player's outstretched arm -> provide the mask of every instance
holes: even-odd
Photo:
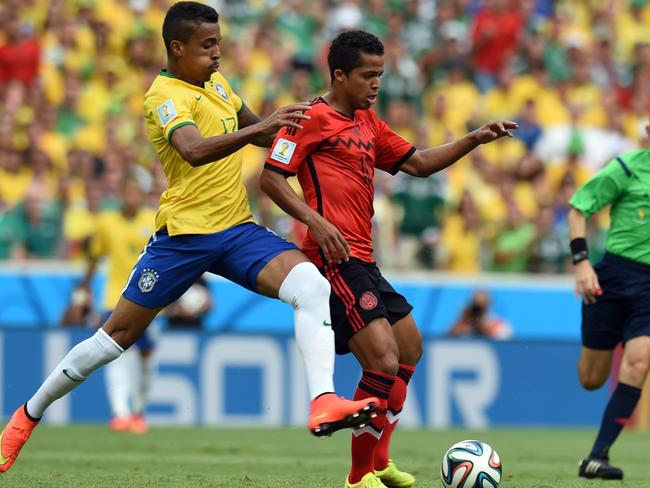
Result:
[[[326,260],[338,262],[347,261],[350,253],[350,249],[346,240],[336,226],[335,226],[314,210],[302,199],[298,196],[282,175],[265,167],[260,177],[260,187],[281,209],[291,216],[307,225],[325,255]]]
[[[262,119],[245,105],[238,114],[238,127],[242,129],[262,122]],[[251,142],[255,146],[267,148],[271,147],[275,137],[275,133],[271,135],[263,135],[258,137]]]
[[[304,113],[312,107],[308,104],[300,103],[280,108],[269,117],[259,122],[241,129],[234,132],[208,138],[203,137],[196,126],[190,124],[180,127],[172,133],[171,144],[190,165],[197,167],[220,160],[234,153],[249,143],[264,142],[270,138],[271,142],[280,128],[287,127],[302,128],[299,121],[311,118]]]
[[[422,150],[418,150],[401,166],[400,170],[417,177],[427,177],[451,165],[480,145],[488,143],[504,137],[513,137],[509,130],[518,128],[518,123],[510,121],[491,121],[461,138],[447,144]]]
[[[568,224],[574,265],[575,281],[575,290],[576,296],[582,297],[584,303],[594,303],[598,295],[602,294],[602,290],[599,283],[597,275],[588,258],[586,235],[587,220],[583,213],[575,208],[571,208],[568,215]]]

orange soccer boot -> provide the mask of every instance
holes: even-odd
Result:
[[[148,424],[143,415],[139,414],[134,414],[130,419],[130,425],[129,429],[132,433],[141,435],[146,433],[148,430]]]
[[[116,416],[111,419],[108,424],[109,429],[116,432],[129,432],[131,425],[131,421],[129,417],[121,416]]]
[[[311,406],[308,425],[309,430],[315,435],[319,437],[328,436],[337,431],[345,428],[359,428],[367,425],[369,421],[377,415],[376,408],[379,402],[377,398],[371,397],[356,401],[348,400],[333,393],[327,393],[317,397],[311,402]]]
[[[25,408],[25,404],[22,404],[14,413],[0,435],[0,472],[5,472],[11,468],[22,448],[29,438],[32,432],[39,422],[28,417]]]

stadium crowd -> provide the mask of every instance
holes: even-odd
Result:
[[[224,49],[222,71],[252,110],[264,116],[282,105],[311,98],[326,91],[329,82],[325,56],[328,40],[344,29],[365,29],[378,35],[385,43],[385,68],[377,111],[396,131],[419,146],[443,144],[493,118],[518,120],[517,136],[482,148],[442,173],[423,181],[407,175],[376,174],[375,230],[376,258],[383,266],[401,269],[436,269],[467,273],[483,271],[561,273],[570,269],[567,226],[568,198],[594,171],[625,150],[650,143],[643,136],[650,108],[650,0],[222,0],[210,2],[220,12]],[[170,0],[4,0],[0,6],[0,259],[83,259],[99,212],[119,206],[125,177],[135,177],[154,208],[167,183],[143,128],[143,95],[165,62],[160,26]],[[244,172],[258,221],[297,241],[303,230],[260,194],[257,176],[265,157],[265,150],[248,145],[244,150]],[[608,216],[603,212],[589,231],[593,249],[603,246]]]

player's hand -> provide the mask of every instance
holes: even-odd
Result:
[[[510,131],[510,130],[518,128],[518,123],[511,121],[491,121],[472,132],[471,136],[475,139],[478,144],[483,144],[491,142],[504,137],[514,137]]]
[[[74,306],[89,306],[92,302],[92,295],[89,286],[85,285],[80,285],[74,289],[71,298],[71,304]]]
[[[85,323],[92,303],[92,296],[87,286],[81,285],[74,289],[68,306],[61,320],[61,325],[81,325]]]
[[[321,216],[317,214],[313,222],[310,222],[309,229],[323,252],[327,261],[333,261],[339,263],[349,260],[349,256],[351,252],[348,244],[338,228]]]
[[[575,290],[576,296],[580,296],[585,304],[596,302],[596,297],[602,295],[603,292],[600,286],[597,275],[589,260],[583,260],[575,265],[575,277],[576,285]]]
[[[298,129],[302,129],[301,120],[308,120],[312,117],[303,113],[313,108],[308,103],[296,103],[278,109],[268,117],[259,123],[260,134],[263,136],[274,136],[283,127],[290,127]]]

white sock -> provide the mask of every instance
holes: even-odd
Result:
[[[89,374],[99,367],[119,357],[124,350],[101,328],[94,335],[78,344],[72,349],[68,353],[46,379],[36,393],[27,403],[27,411],[32,418],[40,418],[44,412],[52,403],[72,390],[83,382]]]
[[[106,387],[112,414],[115,417],[127,417],[131,416],[130,399],[134,389],[132,384],[133,372],[133,350],[129,349],[118,358],[106,365],[105,373]]]
[[[323,393],[334,392],[333,377],[335,354],[334,335],[331,325],[329,305],[330,291],[330,283],[323,277],[312,263],[302,262],[295,266],[288,274],[281,286],[279,292],[279,298],[294,307],[295,338],[304,360],[310,394],[312,399]]]
[[[151,382],[152,370],[153,356],[150,354],[145,357],[138,352],[138,357],[140,368],[138,380],[134,393],[133,411],[137,415],[142,415],[146,407],[149,390]]]

